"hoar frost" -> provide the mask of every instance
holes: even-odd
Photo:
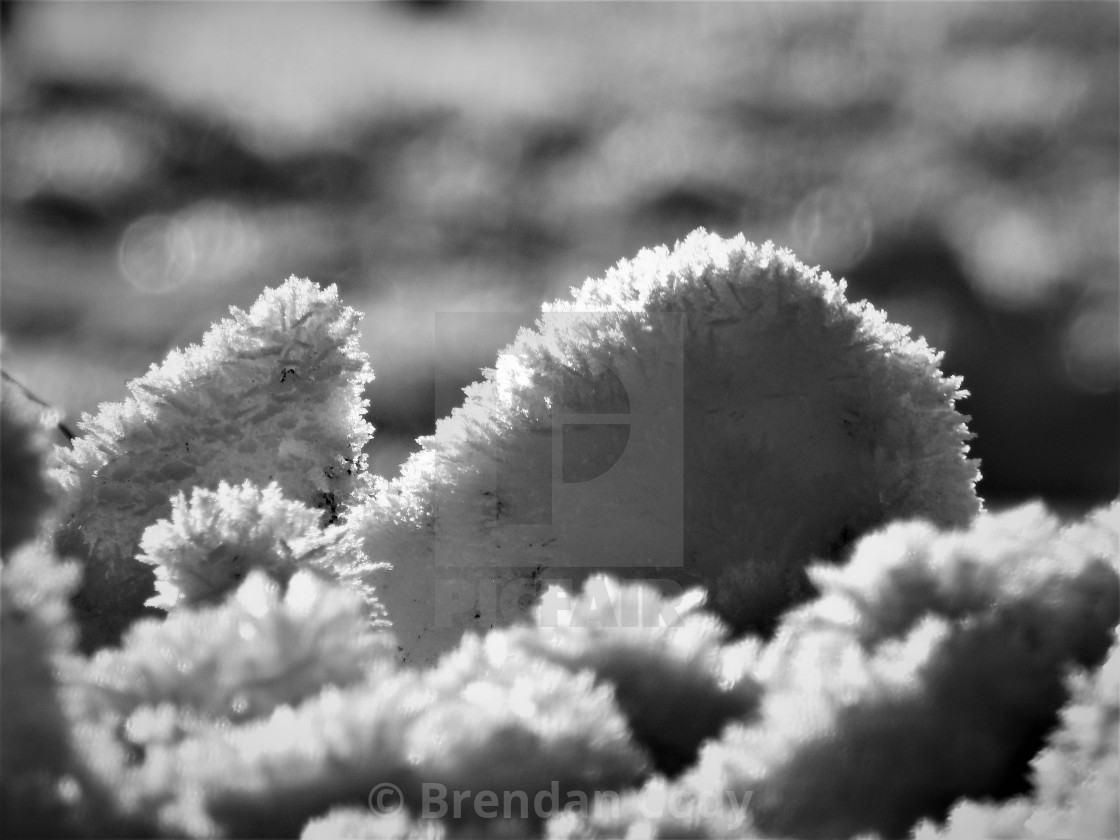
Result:
[[[544,309],[535,330],[523,330],[482,380],[466,389],[466,403],[441,422],[393,482],[381,482],[368,510],[367,553],[395,567],[375,581],[410,662],[430,663],[468,628],[482,630],[520,618],[516,604],[532,600],[550,578],[578,583],[593,571],[660,581],[671,589],[704,585],[712,608],[736,631],[769,632],[782,610],[812,593],[803,568],[814,559],[836,559],[853,538],[894,518],[923,516],[940,525],[963,525],[981,508],[974,491],[977,466],[966,458],[968,431],[954,404],[962,395],[959,379],[941,375],[938,354],[868,304],[847,302],[843,283],[798,262],[789,251],[696,231],[675,248],[646,250]],[[595,423],[596,412],[613,417],[611,423]]]
[[[979,514],[957,379],[939,373],[939,356],[866,304],[846,302],[841,285],[776,248],[695,233],[676,248],[645,251],[544,310],[536,330],[524,330],[393,482],[368,483],[360,450],[368,435],[361,390],[371,376],[357,343],[357,315],[312,283],[292,279],[132,384],[132,398],[84,419],[84,436],[61,456],[62,511],[42,510],[55,494],[43,481],[40,419],[19,416],[3,391],[5,475],[41,505],[4,503],[0,830],[13,836],[352,836],[749,837],[1116,835],[1116,630],[1120,607],[1120,503],[1068,525],[1036,504],[1000,514]],[[423,788],[583,798],[590,806],[553,817],[423,819]],[[376,816],[366,807],[372,786],[395,784],[405,810]],[[168,612],[135,620],[146,599]]]
[[[72,449],[61,450],[58,477],[69,498],[66,524],[58,542],[65,552],[89,556],[83,587],[76,600],[85,649],[114,641],[152,593],[152,569],[134,560],[144,528],[170,513],[172,496],[198,487],[214,491],[221,480],[236,477],[262,486],[275,481],[289,498],[319,509],[324,523],[335,520],[363,479],[363,446],[373,432],[363,416],[366,406],[362,391],[373,375],[358,342],[358,313],[340,303],[335,287],[323,290],[311,282],[292,277],[278,289],[267,289],[248,312],[231,307],[232,317],[212,326],[199,344],[171,352],[165,361],[129,384],[131,396],[123,402],[103,404],[96,416],[84,414]]]

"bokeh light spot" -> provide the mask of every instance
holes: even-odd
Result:
[[[1062,252],[1060,239],[1052,225],[1035,213],[1012,203],[1004,204],[981,199],[963,203],[953,225],[953,236],[961,250],[963,260],[980,293],[1001,308],[1016,309],[1040,306],[1062,280],[1066,261]]]
[[[1081,389],[1095,393],[1105,393],[1117,390],[1120,385],[1120,303],[1114,299],[1098,299],[1085,302],[1067,327],[1064,337],[1063,350],[1067,375]]]
[[[147,215],[128,226],[121,238],[118,251],[118,261],[121,272],[127,281],[138,290],[153,294],[165,294],[179,287],[189,277],[193,257],[175,219],[162,215]]]
[[[188,283],[213,283],[237,278],[250,267],[260,250],[260,234],[254,222],[231,205],[217,201],[203,201],[189,207],[172,216],[150,215],[141,218],[129,225],[121,238],[118,251],[119,268],[126,280],[137,289],[151,294],[165,294]]]
[[[808,263],[820,265],[830,270],[841,270],[854,264],[866,253],[872,242],[874,225],[869,207],[861,194],[845,187],[829,186],[813,192],[800,201],[793,214],[791,225],[792,248]]]

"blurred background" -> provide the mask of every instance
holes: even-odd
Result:
[[[848,279],[850,297],[866,297],[945,352],[944,370],[963,375],[989,506],[1041,496],[1070,514],[1117,495],[1120,478],[1120,336],[1117,6],[1116,2],[923,3],[3,2],[0,120],[0,322],[5,368],[74,421],[81,413],[126,396],[125,384],[174,347],[198,340],[211,322],[292,274],[338,285],[345,302],[366,313],[363,330],[377,378],[370,390],[374,468],[391,476],[405,454],[540,306],[644,246],[673,242],[698,226],[789,246],[804,260]],[[434,399],[437,312],[491,312]]]

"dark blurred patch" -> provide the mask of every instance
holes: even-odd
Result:
[[[62,192],[43,190],[32,195],[23,202],[22,209],[28,221],[42,227],[51,228],[60,233],[77,237],[95,235],[101,232],[111,219],[104,209],[83,198]]]
[[[1057,139],[1053,133],[1036,126],[1024,125],[986,127],[975,136],[968,138],[970,152],[993,177],[1010,181],[1042,176],[1061,163],[1060,156],[1047,153],[1054,149]]]
[[[733,233],[740,221],[745,201],[744,196],[734,189],[723,185],[696,183],[682,183],[658,192],[635,206],[631,218],[633,225],[649,233],[652,242],[673,242],[687,232],[699,227],[726,234]]]
[[[1091,394],[1070,381],[1059,361],[1062,329],[1072,310],[1072,299],[1055,299],[1034,310],[1010,311],[993,306],[976,295],[953,250],[932,232],[924,231],[911,238],[882,239],[847,276],[851,297],[866,297],[897,320],[913,325],[915,335],[923,335],[921,317],[899,318],[897,304],[919,302],[910,312],[942,313],[950,322],[940,326],[942,342],[926,335],[945,355],[942,367],[948,374],[961,375],[970,395],[959,408],[972,417],[971,455],[981,460],[980,494],[993,503],[1043,496],[1085,508],[1113,499],[1120,490],[1120,391]]]
[[[6,129],[14,134],[12,155],[33,156],[34,149],[19,149],[21,127],[28,129],[26,142],[51,141],[54,132],[91,132],[87,147],[114,142],[121,148],[118,154],[138,156],[149,163],[137,169],[133,178],[123,177],[101,184],[75,180],[83,173],[75,171],[69,179],[45,172],[40,182],[25,185],[27,210],[69,226],[119,222],[145,212],[173,210],[194,199],[233,197],[241,202],[270,203],[327,198],[334,204],[344,205],[367,201],[376,194],[375,183],[367,175],[371,163],[364,155],[337,149],[304,150],[278,159],[266,159],[249,147],[233,126],[210,115],[173,105],[146,89],[135,85],[71,79],[48,79],[35,82],[18,110],[5,114]],[[91,158],[89,168],[106,167],[105,162]],[[58,114],[66,118],[52,122]]]
[[[813,103],[807,107],[806,103],[777,98],[739,101],[731,104],[730,113],[749,131],[756,131],[763,127],[769,132],[787,131],[803,138],[807,135],[824,135],[834,139],[837,135],[871,135],[888,129],[897,117],[897,100],[885,97],[874,97],[849,102],[841,101]]]
[[[1077,4],[1075,11],[1066,0],[1041,0],[1033,3],[1009,4],[1003,7],[978,4],[971,14],[950,25],[947,35],[954,43],[971,46],[988,47],[1016,45],[1025,42],[1079,51],[1101,46],[1110,47],[1115,46],[1120,25],[1120,7],[1116,3],[1093,0]]]
[[[893,293],[910,290],[915,290],[925,294],[942,296],[948,299],[956,310],[965,312],[980,305],[953,249],[933,230],[914,230],[906,237],[880,237],[864,258],[846,274],[850,292],[849,297],[866,297],[874,302],[884,301]]]
[[[0,0],[0,38],[6,38],[11,34],[16,19],[20,12],[19,11],[17,0]]]
[[[451,13],[463,13],[470,4],[465,0],[387,0],[386,5],[422,18],[439,18]]]
[[[589,129],[566,121],[531,125],[527,128],[522,144],[521,165],[531,171],[571,158],[588,151],[592,143]]]
[[[48,212],[63,222],[118,223],[144,211],[173,209],[192,197],[249,193],[274,200],[292,192],[289,182],[275,168],[247,150],[230,127],[210,117],[175,107],[143,88],[126,84],[58,78],[41,80],[31,86],[19,109],[5,114],[5,126],[15,147],[9,153],[37,163],[37,169],[19,186],[29,208],[41,216]],[[63,150],[72,149],[77,159],[50,159],[38,144],[56,144]]]
[[[51,306],[48,301],[44,301],[43,305],[26,308],[4,307],[3,328],[6,335],[35,334],[41,338],[62,337],[72,333],[81,325],[84,315],[80,309]]]

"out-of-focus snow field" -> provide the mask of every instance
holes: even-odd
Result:
[[[1118,7],[1115,3],[512,3],[431,5],[342,2],[22,3],[6,8],[2,61],[0,313],[5,368],[70,416],[125,396],[125,384],[176,345],[197,340],[210,323],[292,273],[339,286],[345,301],[365,312],[364,339],[378,377],[371,390],[375,467],[390,475],[415,436],[425,432],[540,304],[644,246],[676,240],[697,226],[790,246],[803,259],[849,279],[851,295],[868,298],[946,352],[945,369],[965,376],[986,497],[997,502],[1041,495],[1071,510],[1117,495],[1120,478],[1120,372]],[[437,312],[486,312],[470,340],[436,343]]]

